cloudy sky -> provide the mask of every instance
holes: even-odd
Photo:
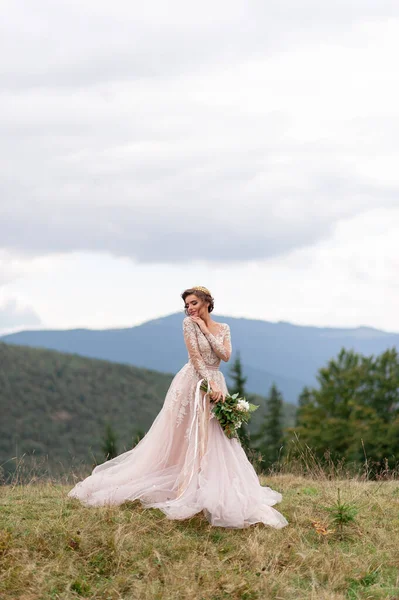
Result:
[[[3,0],[0,33],[0,102],[0,333],[27,328],[124,327],[181,310],[180,292],[190,285],[206,285],[216,298],[215,313],[297,323],[351,327],[361,324],[399,332],[399,83],[396,64],[399,53],[399,3],[395,0],[212,0],[145,0],[56,0]]]

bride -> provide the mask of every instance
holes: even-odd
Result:
[[[201,380],[208,379],[212,389],[211,400],[223,402],[227,391],[225,379],[219,369],[220,361],[228,361],[232,351],[229,325],[214,322],[210,316],[214,306],[214,301],[208,289],[200,285],[183,291],[186,316],[183,322],[183,332],[189,360],[174,378],[166,395],[163,407],[145,436],[133,449],[96,467],[90,476],[75,486],[68,495],[90,506],[115,505],[140,499],[144,506],[159,508],[169,519],[186,519],[201,511],[213,526],[242,528],[258,522],[277,528],[287,526],[287,520],[272,506],[281,501],[282,495],[268,487],[262,487],[256,474],[237,439],[228,439],[210,409],[209,396],[200,391]]]

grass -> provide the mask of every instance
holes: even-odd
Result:
[[[111,508],[85,508],[76,500],[67,499],[68,486],[42,482],[0,487],[0,599],[37,600],[97,599],[106,600],[221,600],[226,599],[261,600],[362,600],[399,599],[399,481],[376,482],[347,479],[312,478],[287,474],[274,474],[262,482],[283,493],[283,501],[277,508],[288,518],[289,526],[279,531],[258,524],[246,530],[231,530],[211,527],[201,514],[187,521],[169,521],[158,510],[144,510],[138,502]],[[337,505],[338,501],[352,507],[354,518],[341,523],[340,532],[335,529],[329,509]]]

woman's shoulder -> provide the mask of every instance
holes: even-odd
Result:
[[[183,328],[193,327],[194,326],[194,322],[192,320],[189,316],[186,316],[183,320]]]

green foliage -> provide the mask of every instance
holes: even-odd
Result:
[[[232,380],[232,384],[230,387],[230,393],[233,394],[237,393],[239,397],[245,397],[245,385],[247,381],[247,377],[244,376],[242,366],[241,358],[239,353],[237,351],[235,359],[232,364],[229,371],[229,376]]]
[[[213,404],[212,411],[222,428],[226,436],[230,439],[239,437],[238,431],[242,426],[243,423],[248,423],[252,413],[256,411],[259,407],[251,403],[247,403],[248,408],[243,410],[240,409],[240,402],[241,400],[245,401],[245,397],[240,398],[237,392],[233,395],[227,394],[225,398],[224,402],[217,402]],[[200,387],[202,391],[207,392],[209,388],[209,383],[205,380]]]
[[[232,382],[229,386],[230,395],[238,394],[238,397],[246,397],[245,385],[247,381],[247,377],[244,376],[240,354],[238,351],[234,360],[229,370],[229,376]],[[238,430],[238,435],[241,445],[248,454],[250,447],[250,436],[247,425],[244,422]]]
[[[76,468],[81,472],[104,460],[103,447],[105,426],[109,421],[118,437],[118,451],[122,452],[131,448],[141,439],[152,424],[162,406],[173,376],[145,369],[53,351],[5,344],[0,342],[0,483],[21,470],[20,465],[22,461],[24,471],[22,479],[30,479],[30,471],[56,476]],[[247,395],[249,401],[262,407],[253,414],[250,424],[252,431],[256,431],[263,416],[264,400],[261,396]],[[286,425],[293,425],[295,407],[287,403],[284,407]]]
[[[82,467],[103,461],[104,431],[108,422],[112,422],[112,426],[118,437],[119,452],[131,449],[133,440],[132,430],[141,435],[148,430],[163,404],[172,376],[144,369],[47,350],[22,347],[0,343],[0,462],[6,475],[14,473],[18,460],[24,455],[37,463],[43,459],[46,463],[45,469],[52,475],[71,470],[71,466]]]
[[[399,455],[399,358],[396,349],[388,350],[379,356],[366,357],[343,349],[336,359],[331,360],[326,367],[320,369],[318,376],[319,388],[303,390],[294,431],[302,442],[312,448],[318,457],[324,457],[328,452],[333,460],[344,459],[349,462],[360,463],[367,457],[368,469],[377,472],[385,466],[387,458],[389,467],[396,465]]]
[[[330,513],[331,524],[336,530],[340,538],[342,539],[344,535],[344,528],[348,525],[354,523],[356,515],[358,514],[358,510],[354,503],[345,503],[341,501],[340,490],[338,487],[337,500],[332,506],[324,508]]]
[[[349,581],[349,586],[347,592],[347,600],[358,600],[364,597],[362,594],[362,590],[371,586],[375,585],[378,580],[379,574],[379,570],[378,568],[356,579],[352,577]],[[392,600],[395,599],[391,596]]]
[[[74,581],[71,585],[71,590],[75,592],[80,596],[84,596],[85,597],[91,592],[90,585],[82,579],[79,579]]]
[[[312,398],[312,394],[310,388],[306,386],[305,386],[298,399],[298,408],[302,408],[306,406],[310,403]],[[298,411],[297,410],[296,417],[296,424],[298,427],[299,423]]]
[[[117,442],[117,436],[115,432],[110,423],[107,423],[103,441],[102,449],[104,456],[107,461],[113,459],[118,455]]]
[[[145,434],[144,430],[142,429],[137,429],[133,436],[133,439],[131,447],[133,448],[144,438]]]
[[[278,460],[281,450],[283,439],[283,399],[281,394],[274,383],[270,389],[269,394],[266,400],[267,410],[264,420],[256,437],[257,448],[262,455],[264,468],[269,467]]]

